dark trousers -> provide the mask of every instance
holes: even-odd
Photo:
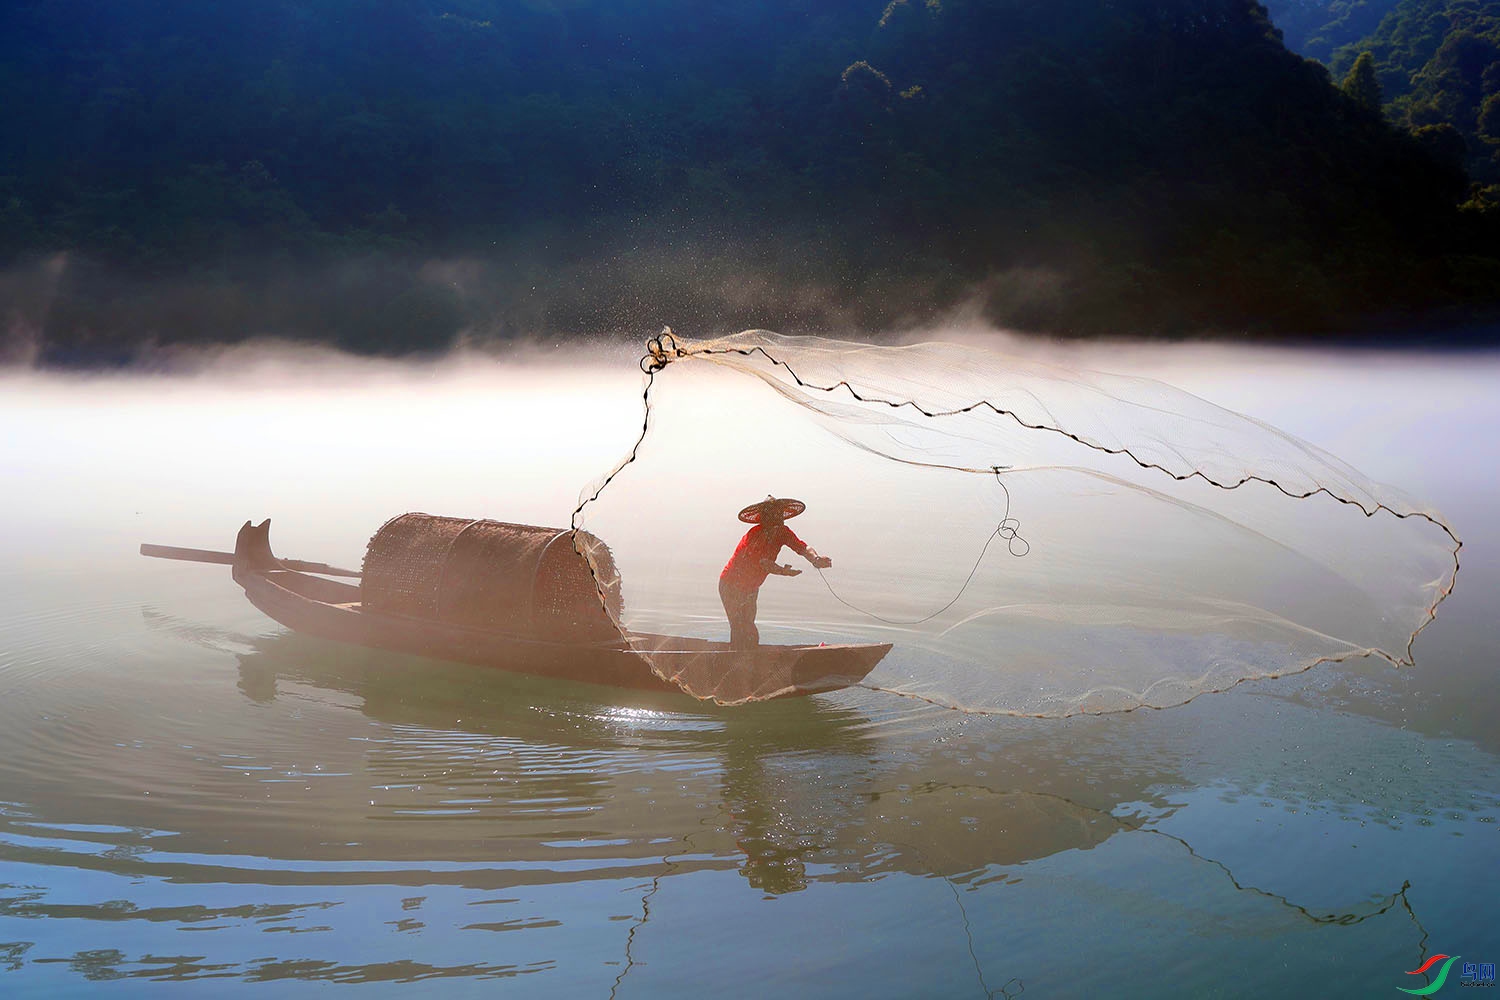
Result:
[[[759,643],[758,629],[755,624],[758,598],[758,589],[745,590],[722,578],[719,583],[720,596],[730,627],[730,643],[732,648],[756,648]]]

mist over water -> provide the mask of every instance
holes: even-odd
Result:
[[[628,361],[611,366],[577,355],[560,364],[535,358],[507,365],[481,360],[415,366],[300,356],[255,358],[232,355],[198,376],[10,376],[4,396],[9,420],[25,431],[7,440],[5,460],[25,486],[5,496],[6,512],[83,531],[106,530],[125,524],[143,535],[189,534],[222,547],[228,530],[249,516],[276,518],[278,537],[300,551],[309,546],[357,563],[369,534],[386,518],[407,509],[454,511],[565,525],[583,484],[629,443],[625,428],[639,421]],[[99,510],[106,490],[114,514]]]
[[[1161,985],[1121,970],[1175,968],[1174,991],[1202,995],[1235,969],[1236,992],[1278,994],[1317,981],[1326,994],[1367,995],[1409,982],[1425,954],[1500,955],[1479,885],[1495,858],[1500,785],[1493,662],[1500,638],[1488,606],[1500,573],[1500,538],[1487,517],[1495,501],[1496,358],[1102,346],[1065,351],[1069,364],[1152,375],[1286,429],[1440,509],[1465,541],[1457,589],[1417,642],[1411,669],[1365,659],[1244,686],[1165,711],[1055,720],[968,717],[866,689],[734,709],[417,660],[294,636],[250,607],[225,568],[140,559],[140,541],[228,550],[242,521],[271,517],[277,554],[358,567],[366,539],[388,517],[409,510],[564,526],[581,496],[631,448],[641,428],[641,380],[632,350],[580,348],[409,365],[241,349],[187,374],[0,375],[0,907],[0,984],[10,996],[66,995],[102,983],[151,996],[165,983],[215,978],[215,989],[388,982],[462,996],[497,987],[537,996],[698,996],[709,981],[728,995],[1071,995],[1097,991],[1160,996]],[[666,430],[618,480],[627,514],[605,538],[645,573],[687,553],[716,573],[740,533],[732,513],[767,492],[794,495],[843,470],[836,441],[796,413],[760,406],[765,387],[714,380],[710,396],[665,404]],[[833,579],[873,606],[890,597],[852,572],[872,541],[833,509],[812,504],[793,527],[836,560]],[[712,586],[660,573],[661,589],[625,580],[626,603],[704,634],[721,634]],[[823,585],[810,571],[767,596],[770,628],[815,633],[828,621],[799,614]],[[704,405],[759,414],[745,441],[729,441],[689,415]],[[962,580],[975,552],[954,538],[955,578],[922,582],[921,598]],[[1046,545],[1050,513],[1030,511],[1032,541]],[[1035,565],[994,552],[994,571],[1033,572]],[[975,490],[976,524],[996,514],[994,498]]]

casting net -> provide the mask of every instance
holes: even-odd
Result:
[[[1277,676],[1329,661],[1369,655],[1410,664],[1412,641],[1454,585],[1460,542],[1441,516],[1304,441],[1155,380],[1074,369],[955,345],[872,346],[751,331],[713,341],[678,341],[666,330],[643,359],[646,413],[639,442],[620,466],[586,491],[573,522],[609,542],[631,597],[613,618],[657,673],[700,697],[731,704],[787,693],[786,671],[757,669],[782,647],[891,643],[864,685],[966,711],[1047,716],[1171,706],[1252,678]],[[786,525],[834,564],[823,571],[784,548],[777,561],[803,570],[799,576],[770,575],[759,591],[760,654],[687,656],[662,637],[729,638],[718,575],[747,527],[734,515],[769,494],[803,500],[807,510]]]

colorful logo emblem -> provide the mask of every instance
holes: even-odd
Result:
[[[1397,987],[1403,992],[1414,995],[1427,996],[1435,993],[1445,985],[1451,966],[1461,957],[1438,954],[1426,960],[1419,968],[1409,971],[1406,975],[1423,975],[1437,963],[1441,961],[1442,965],[1437,971],[1435,980],[1424,987],[1412,989]],[[1465,963],[1462,968],[1461,981],[1460,985],[1464,987],[1494,987],[1496,983],[1496,963]]]
[[[1405,973],[1409,975],[1420,975],[1426,973],[1436,962],[1443,961],[1442,966],[1433,982],[1421,988],[1415,989],[1397,988],[1404,992],[1415,995],[1424,996],[1430,995],[1441,989],[1445,983],[1450,967],[1460,956],[1449,956],[1442,954],[1438,954],[1431,957],[1418,968]]]

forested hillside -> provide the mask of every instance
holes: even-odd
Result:
[[[1334,74],[1345,72],[1363,50],[1373,55],[1388,113],[1394,122],[1416,129],[1451,126],[1463,140],[1462,153],[1474,179],[1487,186],[1500,183],[1500,66],[1500,3],[1495,0],[1402,0],[1371,34],[1336,51],[1331,63]],[[1494,191],[1481,196],[1486,203],[1497,200]]]
[[[792,329],[900,325],[971,300],[1000,322],[1062,334],[1341,330],[1406,319],[1475,316],[1500,298],[1500,258],[1483,218],[1456,210],[1468,183],[1457,166],[1341,93],[1322,67],[1289,53],[1254,0],[893,0],[648,0],[624,5],[608,0],[331,0],[220,5],[191,0],[19,0],[0,10],[0,244],[11,333],[59,364],[116,358],[137,340],[226,340],[261,332],[332,341],[365,351],[441,348],[462,330],[478,337],[649,329],[664,320],[697,333],[757,324]]]
[[[1275,25],[1282,33],[1287,49],[1328,64],[1332,62],[1335,51],[1346,45],[1355,45],[1375,31],[1386,14],[1396,6],[1397,0],[1267,0],[1265,5]]]

